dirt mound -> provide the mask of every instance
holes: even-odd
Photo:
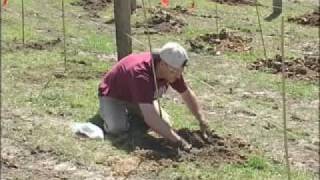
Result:
[[[152,33],[151,31],[152,34],[164,32],[165,33],[171,32],[180,33],[182,32],[182,28],[188,24],[180,17],[177,17],[177,14],[175,14],[165,10],[157,8],[158,9],[151,9],[150,12],[152,15],[152,17],[147,20],[147,25],[148,27],[153,29]],[[139,22],[136,23],[136,28],[139,28],[144,26],[144,24]]]
[[[104,9],[104,8],[108,6],[108,4],[112,2],[112,0],[80,0],[82,1],[72,2],[71,5],[78,6],[83,6],[83,8],[89,11],[100,11]]]
[[[297,17],[292,17],[288,18],[288,21],[291,22],[295,22],[299,24],[306,25],[316,26],[320,26],[320,12],[318,11],[313,11],[312,13],[301,15],[303,16]]]
[[[247,161],[247,156],[241,153],[250,152],[250,144],[246,143],[238,138],[233,138],[231,134],[225,137],[220,136],[213,131],[208,134],[208,139],[204,140],[200,134],[200,131],[193,131],[186,129],[181,129],[176,132],[191,144],[194,145],[190,153],[173,148],[167,141],[162,138],[149,138],[145,137],[138,141],[140,142],[135,141],[136,145],[135,150],[131,153],[135,156],[127,159],[117,160],[112,159],[109,163],[113,168],[115,175],[127,176],[131,176],[135,174],[147,174],[152,172],[156,173],[167,167],[171,167],[176,168],[180,162],[194,162],[200,165],[207,166],[218,165],[226,163],[233,164],[243,164]]]
[[[10,48],[12,52],[14,49],[19,50],[25,48],[38,50],[42,50],[49,49],[55,46],[61,42],[61,40],[62,39],[58,38],[56,39],[55,39],[47,41],[31,42],[29,42],[24,45],[22,45],[20,44]]]
[[[174,7],[169,9],[169,11],[175,13],[180,14],[193,16],[205,18],[213,18],[215,17],[209,14],[199,14],[195,13],[193,9],[189,8],[186,8],[182,6],[178,5]]]
[[[257,4],[255,2],[255,0],[210,0],[216,2],[223,4],[234,5],[253,5]]]
[[[284,61],[285,69],[286,76],[289,78],[302,80],[313,81],[317,82],[319,80],[320,66],[320,61],[319,57],[316,57],[306,56],[302,59],[303,58],[296,58],[298,59],[291,58],[290,60],[286,60]],[[272,74],[277,74],[282,72],[281,65],[281,56],[277,55],[274,59],[259,59],[251,64],[247,67],[251,70],[259,70],[274,73]]]
[[[192,12],[192,10],[179,5],[176,6],[170,9],[172,10],[182,14],[191,14]]]
[[[222,52],[227,51],[238,52],[242,52],[249,51],[252,47],[246,45],[252,41],[252,39],[244,39],[240,36],[234,35],[233,33],[229,33],[224,30],[224,29],[218,34],[214,33],[210,33],[202,35],[190,40],[187,40],[191,47],[191,50],[198,53],[205,52],[207,52],[214,55],[218,54],[218,55]]]
[[[249,150],[250,144],[245,143],[245,142],[238,138],[233,139],[230,135],[226,137],[222,137],[212,131],[208,135],[208,139],[204,140],[201,135],[201,131],[191,131],[187,129],[182,129],[178,131],[178,134],[189,142],[193,147],[193,151],[190,153],[182,152],[184,153],[180,156],[184,159],[193,161],[194,160],[205,162],[212,164],[217,164],[222,162],[231,163],[236,163],[241,164],[245,162],[246,158],[244,155],[241,155],[240,150],[243,149]]]

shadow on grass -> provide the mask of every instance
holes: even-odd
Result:
[[[151,159],[155,159],[168,158],[173,159],[178,157],[179,153],[176,148],[170,146],[168,141],[163,138],[158,138],[153,136],[148,133],[149,128],[148,127],[143,120],[135,118],[129,118],[130,127],[128,131],[118,135],[105,134],[105,140],[111,141],[113,146],[119,149],[124,150],[128,153],[142,151],[148,151],[148,157]],[[88,120],[90,122],[94,124],[103,129],[103,120],[98,113]]]

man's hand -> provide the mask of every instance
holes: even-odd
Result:
[[[206,120],[203,120],[199,121],[199,124],[202,137],[206,140],[207,138],[208,140],[208,135],[207,135],[209,128],[208,122]]]
[[[181,150],[188,152],[190,152],[191,148],[192,150],[192,145],[190,144],[185,140],[181,137],[181,138],[178,143],[178,147],[182,149]]]

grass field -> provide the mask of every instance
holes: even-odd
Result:
[[[57,38],[63,38],[60,1],[47,0],[37,1],[25,1],[25,34],[26,48],[21,45],[21,1],[10,1],[8,7],[2,11],[2,61],[1,156],[1,179],[236,179],[271,179],[278,180],[287,178],[287,174],[284,156],[282,116],[281,76],[264,72],[248,70],[247,65],[259,58],[263,58],[263,49],[260,37],[255,6],[232,6],[218,3],[219,27],[247,38],[252,38],[250,45],[253,49],[248,52],[225,52],[217,57],[204,52],[200,53],[190,52],[190,64],[183,75],[196,94],[210,124],[210,128],[222,135],[230,135],[242,139],[253,147],[254,151],[248,154],[248,161],[243,164],[218,163],[213,165],[207,162],[193,161],[176,162],[164,167],[155,160],[140,163],[140,157],[126,147],[114,145],[118,138],[101,141],[78,138],[73,135],[69,127],[72,122],[84,122],[94,119],[98,110],[97,87],[103,73],[112,67],[116,62],[115,30],[114,25],[104,23],[113,18],[113,4],[107,4],[106,8],[97,12],[98,17],[92,17],[90,11],[70,4],[79,0],[65,0],[66,20],[67,66],[64,74],[63,43]],[[319,119],[318,98],[319,88],[317,82],[288,79],[286,80],[289,151],[292,180],[319,179]],[[285,52],[287,57],[301,57],[310,52],[318,54],[319,39],[318,28],[314,26],[305,26],[285,21]],[[151,43],[154,48],[160,47],[167,41],[177,41],[190,50],[187,40],[204,33],[216,32],[216,19],[180,14],[188,25],[184,27],[182,33],[151,34]],[[170,91],[161,101],[164,109],[171,115],[175,129],[185,128],[197,129],[198,125],[176,94]],[[268,58],[280,53],[280,17],[271,22],[262,21],[262,25]],[[297,3],[285,1],[284,17],[297,16],[310,12],[318,6],[315,1],[302,0]],[[133,52],[148,51],[147,35],[141,33],[143,29],[133,28]],[[208,0],[197,0],[194,13],[215,16],[215,3]],[[271,0],[259,8],[260,14],[265,18],[271,11]],[[132,24],[143,21],[143,9],[139,8],[132,16]],[[180,5],[189,8],[190,1],[175,0],[170,6]],[[151,6],[156,6],[160,1],[150,0]],[[42,48],[36,48],[32,43],[40,44]],[[56,40],[56,44],[47,44]]]

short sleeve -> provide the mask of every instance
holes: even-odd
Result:
[[[149,77],[142,74],[137,76],[131,81],[132,84],[130,85],[131,89],[131,91],[132,101],[135,103],[152,103],[153,101],[154,90],[153,89],[152,79]]]
[[[182,75],[181,74],[181,78],[172,83],[170,83],[170,86],[178,92],[181,93],[185,92],[187,89],[187,88],[186,84]]]

